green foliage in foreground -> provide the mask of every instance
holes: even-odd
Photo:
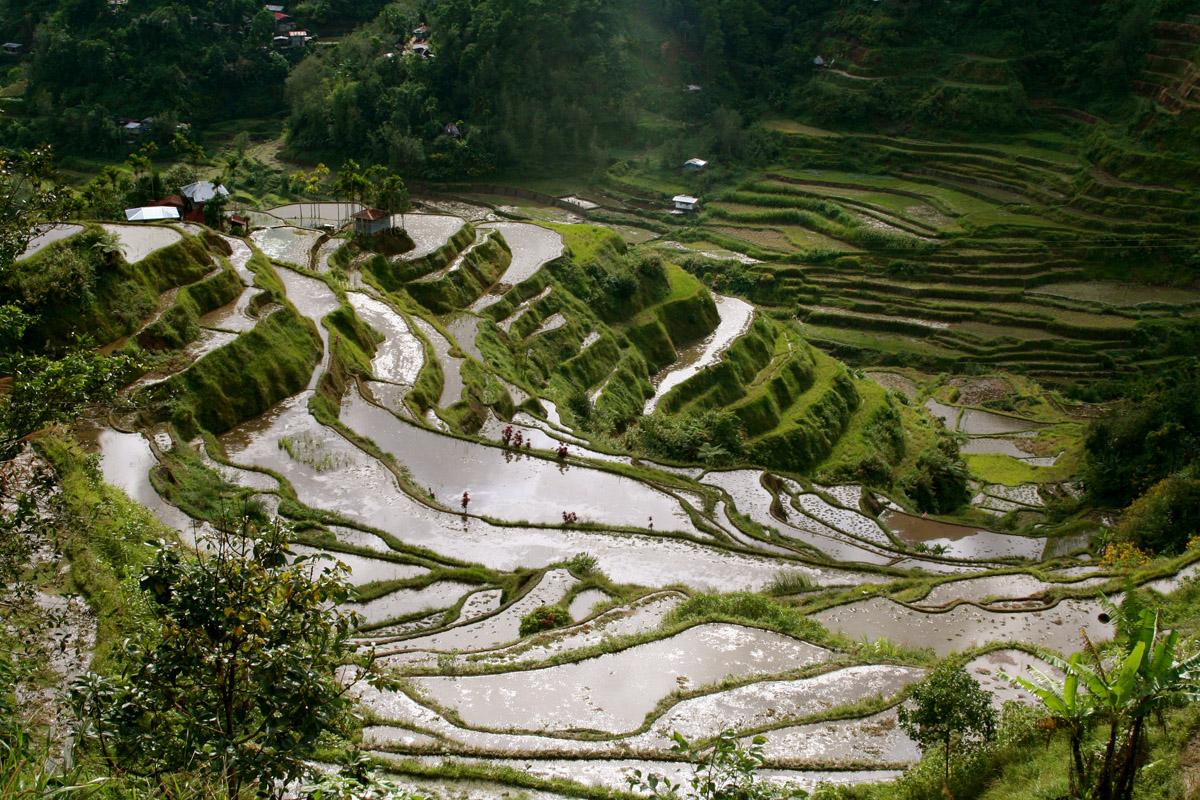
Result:
[[[708,747],[696,747],[678,732],[674,732],[671,753],[689,764],[693,773],[686,783],[675,783],[656,773],[645,774],[639,769],[632,770],[626,779],[631,791],[658,800],[771,800],[799,799],[809,797],[808,793],[794,786],[780,785],[757,778],[756,773],[765,763],[764,746],[767,740],[764,736],[754,736],[749,745],[745,747],[733,731],[724,731]]]
[[[318,744],[329,734],[347,735],[351,701],[338,677],[339,667],[355,654],[350,639],[357,620],[333,607],[349,597],[343,566],[320,568],[308,557],[291,557],[286,548],[287,532],[279,524],[264,530],[245,524],[238,534],[218,534],[203,542],[206,551],[194,558],[164,545],[155,559],[142,573],[141,588],[150,595],[154,623],[131,635],[120,672],[110,675],[89,673],[74,684],[71,696],[87,742],[94,745],[112,775],[158,779],[187,772],[224,787],[231,798],[249,786],[261,793],[273,793],[276,782],[288,782],[307,774]]]
[[[996,722],[996,712],[992,707],[990,694],[982,689],[976,680],[960,666],[943,661],[911,693],[911,705],[901,705],[898,715],[900,727],[925,750],[935,745],[939,746],[943,755],[945,782],[949,784],[951,759],[955,748],[970,747],[991,738]]]
[[[1179,651],[1179,633],[1175,631],[1160,637],[1157,614],[1144,610],[1114,663],[1105,663],[1092,648],[1086,653],[1093,663],[1085,663],[1085,653],[1077,653],[1068,660],[1050,658],[1050,663],[1066,674],[1061,681],[1039,673],[1034,681],[1016,676],[1015,681],[1038,697],[1057,724],[1065,728],[1069,736],[1071,755],[1068,765],[1070,797],[1100,800],[1127,800],[1133,796],[1135,783],[1147,746],[1147,722],[1162,718],[1164,710],[1200,701],[1200,652],[1186,656]],[[1094,730],[1107,728],[1100,748],[1092,748],[1089,741]]]
[[[1117,537],[1132,542],[1142,550],[1158,554],[1175,555],[1182,553],[1192,539],[1200,534],[1200,480],[1193,477],[1169,477],[1157,483],[1129,506],[1117,530]]]

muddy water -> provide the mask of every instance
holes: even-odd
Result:
[[[81,225],[62,223],[39,225],[36,234],[29,242],[25,250],[17,259],[17,261],[31,257],[53,243],[69,238],[79,233],[85,228]]]
[[[782,535],[810,546],[838,561],[884,564],[894,561],[895,555],[868,547],[814,520],[810,520],[795,512],[788,516],[788,522],[781,521],[771,514],[772,495],[759,481],[761,473],[755,470],[738,470],[706,473],[702,482],[724,489],[730,494],[738,511],[750,517],[760,525],[778,530]]]
[[[383,336],[384,340],[378,346],[371,367],[375,376],[381,380],[410,386],[414,384],[424,363],[424,349],[420,340],[413,332],[404,318],[384,302],[357,292],[350,292],[346,296],[358,316]]]
[[[960,605],[944,613],[928,613],[909,608],[884,598],[874,598],[820,612],[812,616],[828,628],[856,640],[874,640],[885,638],[906,646],[933,649],[939,656],[991,642],[1016,641],[1043,646],[1062,653],[1079,651],[1083,643],[1079,631],[1084,627],[1093,641],[1105,641],[1113,636],[1112,624],[1099,622],[1098,616],[1105,610],[1098,601],[1065,600],[1049,610],[1010,612],[985,611],[969,605]]]
[[[959,420],[959,430],[969,435],[985,435],[1018,433],[1035,430],[1044,426],[1044,423],[1026,419],[1002,415],[976,409],[969,408],[964,410]]]
[[[533,304],[547,297],[553,292],[553,285],[548,285],[538,294],[529,298],[518,305],[508,317],[498,323],[497,327],[506,333],[510,331],[512,327],[529,309]]]
[[[331,268],[330,260],[336,251],[347,242],[341,239],[331,238],[320,245],[316,251],[314,269],[318,272],[328,272]]]
[[[371,625],[406,616],[422,611],[430,611],[446,609],[454,605],[462,595],[474,588],[471,584],[454,581],[439,581],[419,589],[401,589],[364,603],[351,603],[346,605],[347,609],[362,614],[366,624]]]
[[[1048,583],[1026,574],[1009,574],[974,578],[940,584],[932,589],[926,596],[914,604],[924,607],[935,607],[944,606],[958,600],[981,602],[988,598],[1006,599],[1040,598],[1049,590],[1057,587],[1080,588],[1098,585],[1107,582],[1107,578],[1094,578],[1067,584]]]
[[[182,241],[181,233],[168,227],[110,224],[105,224],[100,227],[118,238],[123,257],[130,264],[137,263],[155,251]]]
[[[591,615],[592,609],[598,605],[607,601],[609,597],[604,591],[597,589],[587,589],[574,597],[568,607],[568,611],[573,620],[579,621]]]
[[[173,371],[153,372],[144,375],[128,387],[124,392],[131,394],[141,389],[158,384],[181,372],[193,363],[209,353],[237,339],[237,334],[231,332],[206,329],[202,329],[199,337],[190,343],[181,350],[181,360],[187,365],[182,369]]]
[[[789,490],[795,492],[793,503],[807,515],[832,528],[846,533],[882,548],[889,548],[893,545],[886,533],[875,520],[851,508],[844,508],[831,504],[816,494],[804,493],[802,487],[792,481],[784,481]]]
[[[960,448],[960,452],[964,454],[992,454],[1005,455],[1021,459],[1029,458],[1031,454],[1021,449],[1018,445],[1018,440],[1009,438],[987,437],[969,438]]]
[[[484,759],[465,757],[448,758],[425,756],[417,760],[430,765],[445,763],[485,763],[513,769],[542,778],[567,780],[616,792],[628,791],[626,776],[636,769],[645,774],[654,773],[670,779],[674,783],[688,784],[693,768],[685,763],[669,761],[650,761],[621,758],[608,758],[597,760],[555,759]],[[821,783],[852,785],[890,780],[899,776],[899,771],[878,770],[870,771],[823,771],[787,770],[766,768],[756,771],[757,778],[774,784],[793,786],[805,791],[812,791]],[[378,753],[385,759],[398,757],[383,753]]]
[[[459,271],[466,258],[492,236],[489,232],[478,229],[475,232],[475,239],[444,267],[418,278],[414,283],[431,283],[445,276]]]
[[[320,232],[284,226],[254,231],[251,235],[251,240],[270,260],[306,268],[310,266],[310,253],[322,235]]]
[[[555,452],[561,444],[568,444],[568,457],[580,457],[616,463],[630,463],[630,458],[626,456],[618,456],[589,449],[579,444],[577,439],[555,431],[555,435],[551,435],[537,419],[520,413],[515,415],[511,423],[499,419],[492,415],[480,430],[479,436],[500,442],[504,428],[511,427],[515,433],[520,432],[524,441],[532,442],[532,449]],[[514,452],[514,458],[533,458],[528,455],[518,455]]]
[[[268,209],[265,213],[290,224],[305,227],[317,227],[321,225],[341,226],[348,222],[354,213],[362,209],[361,204],[348,202],[339,203],[327,202],[317,203],[295,203]]]
[[[506,459],[507,451],[445,436],[400,421],[387,411],[363,401],[356,391],[351,391],[342,405],[341,420],[353,431],[368,438],[403,462],[418,485],[431,488],[439,497],[453,498],[470,491],[469,513],[517,522],[528,521],[561,525],[563,511],[577,512],[580,521],[616,525],[643,526],[651,516],[660,530],[694,530],[690,520],[676,499],[631,479],[596,470],[572,466],[545,459]],[[614,505],[613,498],[622,498],[622,502]]]
[[[435,651],[440,652],[462,650],[470,651],[489,649],[521,639],[520,624],[523,617],[540,606],[558,603],[579,582],[565,569],[555,569],[544,574],[536,586],[499,613],[461,624],[436,633],[400,641],[379,652],[389,657],[388,663],[396,664],[407,660],[402,654],[417,651]]]
[[[313,562],[324,569],[331,568],[339,561],[351,569],[349,581],[352,585],[359,586],[374,582],[404,580],[423,576],[429,574],[430,570],[425,567],[409,564],[403,564],[383,559],[371,558],[357,554],[323,550],[305,545],[296,544],[289,547],[295,554],[313,557],[320,556]]]
[[[237,333],[246,332],[253,329],[259,320],[250,313],[250,306],[255,297],[263,292],[257,288],[246,288],[233,302],[212,311],[199,318],[198,322],[201,327],[233,332]]]
[[[1151,589],[1163,594],[1167,594],[1175,591],[1194,578],[1200,570],[1200,562],[1193,562],[1171,577],[1159,579],[1144,584],[1142,588]]]
[[[462,350],[482,363],[487,363],[476,341],[480,325],[482,321],[479,317],[464,313],[456,316],[446,323],[447,330]]]
[[[918,761],[921,754],[919,746],[900,729],[895,708],[884,712],[860,719],[826,721],[777,729],[766,733],[767,742],[764,747],[764,753],[769,763],[824,762],[846,762],[875,763],[890,766]],[[748,738],[743,744],[750,745]]]
[[[480,226],[487,229],[498,230],[512,249],[513,260],[499,281],[504,284],[515,285],[524,281],[533,276],[545,263],[562,255],[564,251],[563,241],[560,234],[552,230],[536,225],[517,222],[497,222]]]
[[[900,538],[909,543],[924,543],[928,545],[941,545],[946,548],[945,555],[956,558],[982,560],[1006,558],[1039,559],[1045,547],[1045,540],[983,530],[934,520],[894,511],[886,511],[880,519]]]
[[[697,688],[730,676],[770,675],[828,659],[829,651],[773,632],[719,623],[697,626],[668,639],[637,646],[573,664],[495,675],[455,677],[420,677],[411,679],[417,689],[442,705],[455,709],[468,726],[543,731],[583,728],[618,733],[636,728],[659,700],[680,688]],[[654,663],[653,670],[638,667]]]
[[[677,361],[655,376],[652,382],[656,393],[645,403],[644,414],[653,413],[660,399],[672,389],[698,373],[706,367],[717,363],[735,339],[747,330],[753,318],[754,306],[741,299],[719,295],[713,295],[720,320],[716,328],[706,339],[681,351]]]
[[[219,236],[232,250],[228,260],[231,266],[237,273],[245,285],[249,286],[254,283],[255,277],[253,272],[247,265],[253,254],[253,250],[241,239],[224,235]]]
[[[437,357],[443,373],[443,389],[438,405],[443,408],[460,400],[464,386],[461,371],[463,359],[450,355],[451,343],[432,325],[423,319],[414,317],[412,322],[431,344]]]
[[[367,381],[366,386],[366,394],[375,402],[401,417],[408,419],[414,418],[411,411],[403,404],[412,387],[397,384],[378,381]]]
[[[393,216],[393,225],[404,228],[415,244],[415,248],[401,255],[402,260],[413,260],[431,254],[447,243],[465,224],[464,220],[455,216],[423,214],[405,214]]]
[[[337,297],[327,285],[321,281],[285,268],[276,268],[276,272],[284,285],[288,298],[300,313],[314,322],[325,352],[321,368],[315,371],[308,387],[307,391],[312,391],[328,358],[328,332],[320,321],[341,306]]]
[[[1005,677],[1012,676],[1022,677],[1036,682],[1037,676],[1034,670],[1055,678],[1061,678],[1062,674],[1048,663],[1023,651],[1014,649],[1002,649],[978,656],[967,662],[964,667],[980,684],[982,688],[992,694],[993,706],[999,710],[1005,702],[1013,701],[1034,705],[1038,702],[1034,695]]]
[[[930,398],[925,402],[924,407],[931,415],[941,420],[948,430],[958,430],[958,420],[962,409],[956,406],[947,405]]]
[[[556,312],[545,319],[539,327],[528,338],[548,333],[565,326],[567,321],[565,316],[560,312]]]
[[[192,541],[197,524],[184,512],[163,500],[149,481],[150,470],[158,464],[148,441],[140,434],[121,433],[110,429],[103,429],[97,435],[96,442],[100,450],[100,470],[106,482],[122,490],[133,500],[147,507],[155,517],[168,527],[180,533],[187,540]]]
[[[499,589],[486,589],[475,592],[465,599],[460,609],[458,621],[468,621],[497,611],[501,607],[503,591]]]
[[[364,548],[383,553],[391,553],[395,552],[385,540],[376,534],[362,531],[353,528],[338,526],[329,526],[329,530],[336,537],[339,542],[356,547]]]
[[[194,446],[201,460],[207,467],[215,472],[223,479],[229,483],[260,492],[276,492],[279,488],[278,480],[267,474],[251,470],[242,469],[217,462],[209,455],[202,442],[193,442]]]
[[[684,595],[674,592],[665,592],[644,596],[631,603],[613,608],[586,622],[539,635],[532,646],[527,642],[489,652],[480,661],[491,664],[538,663],[571,651],[593,646],[607,639],[650,631],[660,626],[670,612],[684,600]],[[481,657],[472,655],[473,660]]]
[[[863,665],[849,667],[802,679],[764,681],[678,702],[652,724],[649,730],[630,739],[631,745],[649,745],[661,748],[669,747],[672,735],[677,731],[692,739],[710,736],[722,730],[744,730],[820,713],[875,697],[890,697],[923,677],[924,669],[886,665]]]
[[[340,514],[357,523],[386,531],[404,543],[427,548],[444,556],[502,570],[543,567],[585,551],[596,557],[604,573],[616,582],[656,587],[677,582],[700,589],[757,589],[768,584],[781,564],[775,559],[746,556],[674,539],[575,530],[496,527],[476,519],[466,519],[419,504],[400,491],[393,476],[386,468],[317,423],[306,410],[307,396],[287,400],[263,417],[241,426],[221,438],[233,462],[273,468],[286,477],[307,506]],[[328,468],[322,470],[290,458],[278,447],[279,438],[309,433],[321,443]],[[818,585],[850,582],[854,574],[804,567]],[[446,502],[458,502],[455,496],[440,498]]]

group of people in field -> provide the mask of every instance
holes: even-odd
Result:
[[[519,450],[524,449],[529,451],[532,447],[532,437],[527,437],[518,429],[511,425],[507,425],[502,431],[501,439],[505,446]],[[563,525],[575,524],[578,520],[578,515],[574,512],[562,511]],[[469,490],[463,490],[460,502],[462,513],[466,512],[471,501]],[[561,460],[565,460],[569,454],[569,447],[564,443],[559,443],[556,449],[556,455]],[[431,487],[429,491],[431,499],[435,496]]]

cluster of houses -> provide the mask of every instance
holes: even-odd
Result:
[[[154,133],[159,123],[152,116],[140,120],[122,117],[115,121],[126,140],[132,143]],[[175,132],[186,134],[192,129],[189,123],[176,123]]]
[[[125,215],[128,222],[147,222],[177,220],[184,220],[201,223],[204,221],[204,210],[206,205],[217,197],[226,198],[231,194],[224,186],[210,181],[200,181],[180,187],[179,194],[166,196],[144,206],[125,209]],[[245,221],[240,218],[230,217],[231,223],[245,225]]]
[[[304,48],[315,37],[306,30],[298,28],[298,23],[286,11],[285,5],[268,4],[264,6],[265,10],[273,15],[274,21],[274,35],[272,41],[273,46],[279,49]]]
[[[430,34],[430,28],[427,23],[421,22],[417,27],[412,30],[412,34],[404,49],[405,53],[409,53],[426,58],[434,58],[434,53],[429,40]]]

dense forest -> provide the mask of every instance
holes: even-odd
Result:
[[[872,3],[687,0],[606,3],[572,0],[548,13],[543,4],[489,0],[467,3],[301,3],[288,10],[302,24],[345,33],[361,20],[370,24],[305,48],[273,48],[273,15],[250,0],[193,5],[172,0],[133,0],[127,3],[81,2],[0,4],[0,35],[29,44],[33,53],[25,79],[26,114],[5,121],[7,139],[29,145],[50,142],[73,151],[112,151],[123,146],[118,121],[151,117],[203,126],[220,118],[289,113],[289,141],[300,151],[371,159],[417,175],[482,174],[516,162],[599,163],[614,145],[634,142],[640,113],[647,108],[682,119],[733,109],[749,120],[767,113],[796,114],[840,125],[902,126],[946,130],[1022,130],[1038,104],[1058,103],[1137,120],[1130,85],[1144,66],[1153,21],[1183,14],[1185,0],[1063,0],[1037,5],[893,0]],[[835,72],[856,80],[854,89],[818,78]],[[1161,139],[1191,135],[1145,128],[1137,135]],[[429,28],[419,43],[411,32],[422,22]],[[688,84],[704,89],[697,97],[685,97]],[[160,137],[169,142],[171,125],[159,125]]]

